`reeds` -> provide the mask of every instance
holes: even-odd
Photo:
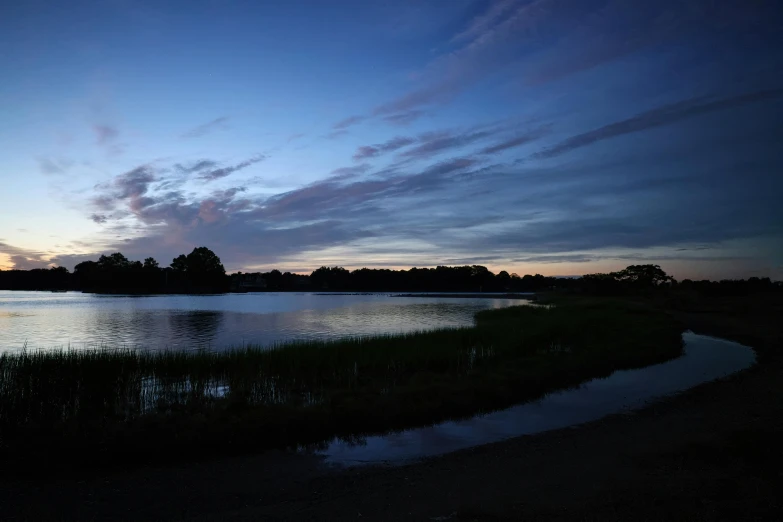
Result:
[[[317,443],[336,436],[348,436],[418,425],[503,407],[624,368],[640,366],[678,356],[682,351],[680,326],[663,313],[612,303],[594,303],[550,308],[524,306],[478,313],[475,327],[328,341],[288,342],[269,347],[247,346],[240,349],[153,352],[127,349],[25,351],[0,355],[0,450],[7,460],[27,451],[27,457],[79,452],[78,462],[104,463],[139,454],[154,459]]]

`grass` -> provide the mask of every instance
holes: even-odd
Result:
[[[117,350],[20,352],[0,356],[0,460],[10,468],[62,465],[94,466],[134,464],[322,443],[334,437],[352,438],[365,434],[417,426],[509,406],[625,368],[639,367],[677,357],[682,353],[681,325],[667,314],[640,305],[602,300],[588,303],[567,303],[551,308],[522,306],[478,313],[475,327],[324,342],[300,342],[219,352],[202,351],[156,352]]]

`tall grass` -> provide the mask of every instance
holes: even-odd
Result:
[[[475,327],[332,341],[291,342],[268,347],[251,346],[227,351],[182,351],[92,350],[28,351],[0,355],[0,452],[5,461],[46,459],[94,464],[146,457],[152,460],[317,443],[335,436],[351,436],[430,423],[510,405],[623,368],[638,367],[681,355],[681,326],[662,313],[609,301],[582,305],[565,305],[552,308],[516,307],[477,313]]]

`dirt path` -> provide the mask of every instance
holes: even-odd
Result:
[[[335,471],[326,471],[316,458],[271,454],[201,463],[174,468],[140,470],[79,480],[35,481],[6,479],[0,485],[0,520],[196,520],[200,521],[299,520],[692,520],[782,520],[780,494],[783,489],[783,364],[777,357],[765,357],[762,364],[723,381],[706,384],[631,415],[617,415],[574,428],[514,439],[395,468],[376,467]],[[779,336],[764,342],[779,343]]]

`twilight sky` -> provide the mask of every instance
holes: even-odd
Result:
[[[118,250],[135,260],[154,255],[165,266],[177,255],[202,244],[215,250],[229,271],[278,269],[307,272],[322,265],[402,267],[481,263],[496,271],[569,275],[611,270],[635,263],[657,263],[678,278],[783,276],[783,10],[777,0],[436,0],[268,1],[194,0],[178,2],[122,0],[81,2],[27,0],[0,5],[0,269],[66,265]]]

